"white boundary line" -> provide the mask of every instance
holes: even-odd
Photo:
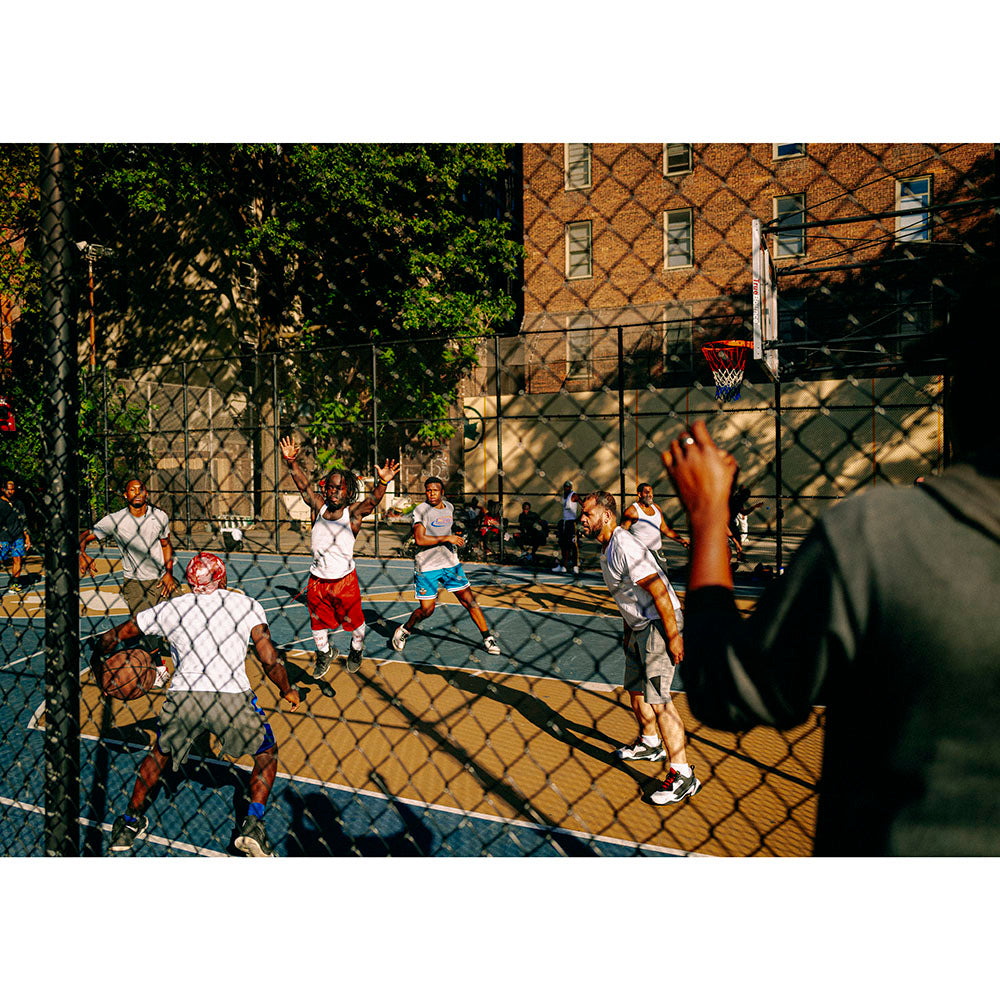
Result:
[[[206,848],[202,848],[188,843],[174,840],[142,832],[136,840],[147,840],[162,846],[179,849],[200,856],[229,858],[228,854]],[[0,805],[4,805],[35,814],[46,815],[46,809],[40,806],[15,800],[0,796]],[[78,816],[78,821],[83,825],[96,828],[109,833],[112,828],[111,824],[95,822]]]

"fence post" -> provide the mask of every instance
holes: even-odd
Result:
[[[47,856],[77,856],[79,852],[79,704],[80,689],[79,590],[79,550],[75,542],[79,534],[78,467],[78,350],[70,317],[68,207],[62,150],[57,143],[41,146],[41,227],[43,243],[42,282],[47,331],[45,361],[46,404],[44,409],[50,444],[45,452],[44,465],[47,488],[43,499],[50,531],[45,548],[46,593],[45,598],[45,850]]]
[[[102,367],[102,413],[103,423],[102,449],[104,474],[103,478],[104,490],[104,503],[101,516],[109,512],[109,479],[110,475],[108,447],[108,397],[106,368]]]
[[[775,380],[774,387],[775,430],[775,466],[776,556],[776,574],[780,575],[782,571],[783,560],[782,555],[782,524],[783,518],[782,495],[782,453],[781,430],[781,387],[780,380]]]
[[[504,542],[504,519],[503,515],[504,495],[504,478],[502,448],[502,412],[500,378],[499,336],[494,333],[495,391],[495,397],[497,449],[497,472],[498,482],[497,486],[499,527],[499,537],[498,556],[500,565],[503,566],[505,549]]]
[[[623,329],[621,325],[617,327],[618,377],[618,404],[619,426],[620,489],[620,499],[619,518],[621,518],[625,508],[626,492],[625,459],[625,439],[624,368]]]
[[[184,467],[185,489],[185,519],[187,546],[192,547],[191,534],[191,511],[190,500],[191,494],[190,473],[190,463],[189,416],[188,395],[187,363],[181,361],[182,383],[182,410],[184,434]]]
[[[372,417],[373,439],[373,469],[379,460],[378,445],[377,368],[377,349],[373,342],[372,347]],[[374,511],[374,554],[376,559],[380,557],[379,536],[379,517],[377,504]],[[373,489],[377,488],[377,484],[373,484]],[[376,471],[376,479],[378,475]]]
[[[274,495],[274,527],[275,551],[280,554],[280,479],[279,440],[280,436],[279,417],[278,372],[278,355],[276,350],[272,357],[272,391],[273,435]]]

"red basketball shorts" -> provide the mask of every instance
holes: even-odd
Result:
[[[334,580],[321,579],[313,576],[309,577],[306,597],[313,630],[344,628],[348,631],[353,631],[364,623],[359,583],[356,570],[344,577]]]

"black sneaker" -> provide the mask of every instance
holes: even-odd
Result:
[[[692,773],[688,777],[681,776],[678,772],[671,768],[661,788],[652,794],[651,801],[655,804],[660,805],[676,803],[689,796],[693,796],[701,787],[701,783],[694,775],[694,769],[692,765]]]
[[[333,656],[332,648],[325,651],[317,651],[316,658],[312,671],[313,678],[322,678],[328,672]]]
[[[111,852],[123,852],[131,849],[137,837],[143,834],[148,825],[148,817],[140,816],[130,824],[123,815],[115,819],[112,827],[110,848]]]
[[[248,815],[239,826],[233,845],[249,857],[272,858],[277,856],[267,837],[266,831],[263,820]]]
[[[362,662],[363,648],[356,649],[351,646],[346,662],[346,668],[349,673],[354,673],[358,671]]]

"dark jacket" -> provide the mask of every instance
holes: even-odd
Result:
[[[826,731],[815,848],[817,855],[1000,855],[1000,478],[958,464],[918,488],[877,487],[832,507],[806,538],[784,575],[766,591],[750,621],[740,621],[730,590],[713,587],[690,592],[686,602],[684,682],[693,714],[716,729],[744,729],[761,722],[784,729],[806,720],[813,704],[826,707]]]

